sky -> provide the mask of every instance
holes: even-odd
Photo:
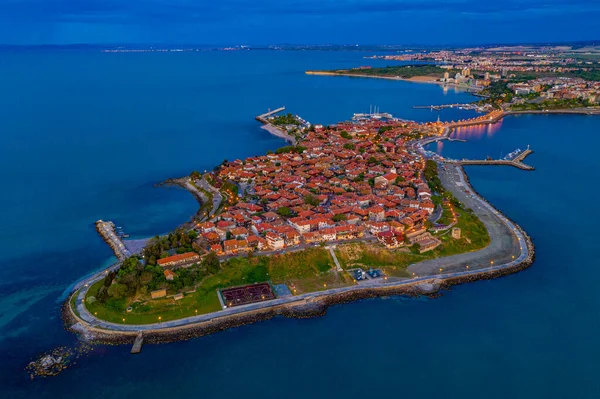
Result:
[[[236,45],[247,44],[376,44],[443,45],[572,41],[600,39],[600,0],[308,0],[0,0],[0,44],[9,44],[172,44]]]

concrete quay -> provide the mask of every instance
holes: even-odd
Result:
[[[98,220],[95,224],[96,225],[96,229],[106,243],[110,246],[118,260],[122,261],[132,255],[118,235],[117,235],[115,230],[115,226],[113,222],[109,221]]]
[[[534,152],[530,148],[520,153],[518,156],[511,160],[462,160],[458,161],[452,160],[445,161],[445,163],[463,166],[474,165],[503,165],[512,166],[524,170],[530,171],[536,169],[529,165],[522,163],[522,160],[532,153]]]

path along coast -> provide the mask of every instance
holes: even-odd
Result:
[[[522,229],[499,212],[472,189],[460,166],[441,173],[442,182],[456,197],[479,216],[488,229],[491,239],[490,245],[482,250],[422,262],[409,266],[409,271],[414,274],[414,278],[396,278],[372,280],[356,285],[230,308],[215,312],[166,322],[143,325],[125,325],[107,322],[95,318],[84,305],[85,296],[91,284],[103,278],[104,273],[97,274],[78,284],[74,300],[76,310],[72,308],[70,297],[63,307],[63,318],[68,328],[85,336],[88,340],[99,343],[132,344],[139,332],[143,331],[145,343],[167,342],[191,338],[242,325],[272,318],[278,316],[302,318],[323,315],[329,306],[367,298],[398,295],[414,296],[421,295],[436,295],[440,290],[456,284],[494,278],[520,271],[530,266],[534,258],[534,248],[531,240]]]

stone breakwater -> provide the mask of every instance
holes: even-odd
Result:
[[[125,246],[123,242],[115,232],[114,224],[109,221],[105,221],[99,220],[95,223],[97,232],[100,234],[103,239],[110,247],[119,261],[124,261],[128,257],[132,255]]]

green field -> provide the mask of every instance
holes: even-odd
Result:
[[[88,298],[96,296],[104,280],[99,281],[91,286],[86,296],[86,308],[99,318],[111,322],[125,324],[148,324],[160,321],[167,321],[222,310],[217,295],[217,289],[268,281],[274,284],[286,283],[296,294],[317,291],[354,284],[353,279],[346,273],[338,273],[334,271],[334,263],[328,251],[322,248],[311,248],[302,251],[266,257],[234,258],[222,263],[219,271],[204,278],[194,292],[186,293],[182,300],[176,301],[172,298],[150,299],[146,292],[122,298],[109,298],[103,303],[96,301],[91,304]],[[131,307],[131,311],[127,312],[127,307]],[[176,292],[167,292],[172,295]]]
[[[377,68],[359,69],[347,69],[330,71],[339,74],[353,74],[369,76],[400,77],[400,78],[407,79],[418,76],[429,76],[441,78],[445,72],[449,72],[450,74],[454,74],[458,71],[449,70],[435,66],[436,65],[425,64],[427,65],[416,65],[390,66]]]

